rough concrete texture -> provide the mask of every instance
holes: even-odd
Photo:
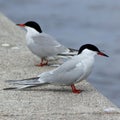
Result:
[[[27,89],[23,91],[8,90],[8,91],[3,90],[3,88],[11,86],[4,82],[5,80],[14,79],[19,79],[37,76],[40,73],[54,68],[48,66],[44,67],[35,67],[34,65],[35,63],[39,63],[39,58],[38,58],[31,53],[28,49],[25,44],[25,34],[24,30],[23,30],[18,27],[14,23],[9,20],[4,15],[0,14],[0,77],[1,75],[0,84],[0,120],[120,120],[120,110],[102,95],[88,83],[84,81],[76,85],[78,89],[79,88],[85,90],[80,94],[73,94],[70,87],[65,87],[49,85],[30,89]]]

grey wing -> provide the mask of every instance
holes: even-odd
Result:
[[[45,81],[52,84],[66,85],[70,85],[74,83],[79,82],[81,79],[82,81],[83,74],[84,76],[84,71],[82,63],[79,63],[77,66],[74,61],[69,61],[67,62],[61,66],[56,69],[49,72],[45,73],[40,76],[40,78],[44,79],[44,81]]]
[[[66,47],[62,45],[51,36],[47,34],[43,33],[42,33],[38,36],[33,37],[35,43],[38,45],[45,51],[46,49],[50,51],[54,51],[57,55],[59,53],[68,51],[68,47],[67,49]]]

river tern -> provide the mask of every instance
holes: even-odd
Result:
[[[60,85],[71,86],[73,94],[74,93],[79,93],[83,90],[77,90],[74,84],[86,79],[90,74],[93,68],[95,57],[95,55],[98,55],[107,57],[109,56],[99,50],[95,45],[90,44],[86,44],[82,46],[81,46],[78,52],[78,55],[74,56],[70,59],[58,67],[50,71],[44,72],[39,75],[38,76],[38,77],[31,78],[22,80],[8,80],[6,81],[12,84],[19,85],[14,89],[23,89],[33,87],[49,84]],[[6,90],[10,89],[11,88],[6,88]]]
[[[29,21],[23,24],[17,24],[18,26],[23,27],[27,30],[26,36],[27,46],[31,52],[40,58],[41,58],[41,62],[36,66],[43,66],[48,64],[48,57],[52,57],[58,55],[68,55],[72,56],[70,55],[75,55],[77,54],[77,50],[71,49],[68,48],[58,42],[55,38],[48,34],[42,31],[42,30],[40,26],[37,22],[31,21]]]

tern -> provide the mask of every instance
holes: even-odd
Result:
[[[23,27],[27,30],[26,37],[27,45],[31,52],[40,58],[41,58],[41,62],[36,66],[43,66],[48,64],[48,59],[46,58],[57,55],[59,54],[59,55],[72,53],[75,55],[78,53],[76,52],[74,51],[77,51],[78,50],[71,49],[68,48],[58,42],[55,38],[48,34],[43,32],[39,24],[33,21],[29,21],[23,24],[17,24],[18,26]],[[73,51],[75,52],[74,54],[73,52]],[[72,52],[70,51],[72,50]]]
[[[109,56],[99,50],[95,45],[90,44],[86,44],[82,46],[81,46],[78,52],[78,55],[74,56],[70,59],[58,67],[50,71],[41,73],[38,77],[32,78],[21,80],[7,80],[7,82],[14,84],[21,85],[17,87],[14,88],[19,89],[23,89],[38,86],[44,85],[48,84],[59,85],[71,86],[73,94],[74,93],[79,93],[83,90],[77,90],[74,84],[86,79],[90,74],[93,68],[95,57],[95,55],[98,55],[107,57]],[[10,88],[6,88],[6,90],[8,89]]]

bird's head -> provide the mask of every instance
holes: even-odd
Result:
[[[18,26],[23,27],[28,31],[30,30],[28,29],[33,29],[38,32],[41,33],[42,33],[42,32],[41,28],[39,24],[33,21],[29,21],[23,24],[17,24]]]
[[[109,56],[99,50],[95,45],[89,44],[84,44],[86,45],[82,45],[79,50],[78,53],[79,54],[83,54],[94,55],[92,56],[96,55],[99,55],[107,57],[109,57]]]

